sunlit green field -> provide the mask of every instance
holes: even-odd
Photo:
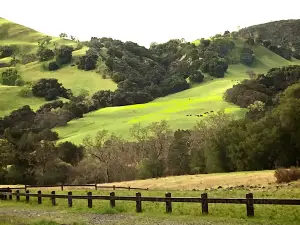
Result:
[[[246,213],[246,206],[241,204],[209,204],[209,215],[205,216],[201,215],[201,205],[197,203],[175,203],[172,203],[173,212],[167,217],[175,219],[184,216],[191,219],[198,219],[203,222],[206,221],[210,224],[236,224],[276,224],[295,225],[300,223],[299,206],[285,206],[263,205],[255,205],[255,214],[254,218],[247,218]],[[19,211],[23,209],[30,210],[36,210],[47,211],[49,210],[62,211],[66,213],[76,213],[74,216],[90,212],[101,214],[112,214],[121,213],[125,215],[129,215],[136,216],[135,209],[135,202],[125,201],[116,201],[116,206],[113,210],[107,200],[93,200],[93,208],[89,209],[87,206],[87,200],[73,200],[73,208],[68,208],[67,199],[56,199],[57,206],[53,207],[49,198],[44,198],[41,206],[37,204],[37,198],[31,198],[29,204],[25,203],[25,197],[21,197],[21,202],[17,203],[14,196],[14,200],[1,201],[0,209],[5,210],[12,208]],[[300,188],[285,187],[277,190],[276,188],[270,189],[251,190],[254,194],[254,198],[298,198],[300,193]],[[143,213],[139,215],[141,220],[145,219],[149,216],[155,218],[159,218],[166,216],[165,211],[165,203],[153,202],[142,202]],[[207,191],[208,197],[215,198],[244,198],[250,190],[220,190]],[[203,191],[172,191],[172,197],[199,197]],[[73,195],[86,195],[88,191],[92,191],[94,195],[109,195],[110,191],[102,190],[72,190]],[[141,191],[142,196],[147,196],[164,197],[165,191],[153,191]],[[135,196],[135,191],[120,191],[115,191],[116,196]],[[56,194],[67,194],[68,190],[61,191],[56,190]],[[42,188],[42,193],[50,193],[51,189],[43,190]],[[30,193],[37,193],[37,189],[32,189]],[[218,223],[219,220],[224,221],[228,223]]]
[[[105,129],[123,136],[124,137],[128,137],[129,131],[133,124],[141,122],[144,125],[157,121],[163,120],[167,120],[173,129],[185,129],[194,126],[198,120],[207,116],[206,112],[224,110],[229,113],[232,113],[236,115],[242,115],[245,111],[236,106],[236,105],[225,102],[222,98],[224,91],[229,88],[235,83],[232,79],[243,79],[243,76],[240,76],[231,68],[226,79],[219,79],[209,80],[212,78],[207,78],[207,81],[202,84],[185,91],[157,99],[149,103],[119,107],[111,107],[102,109],[85,115],[83,119],[72,121],[65,127],[56,128],[55,130],[58,132],[61,139],[71,141],[79,144],[86,135],[94,135],[98,130]],[[203,115],[203,117],[199,117],[195,115]]]
[[[46,102],[43,99],[34,97],[26,98],[20,97],[19,94],[21,87],[1,86],[0,84],[0,117],[6,115],[7,115],[13,110],[23,106],[24,105],[30,105],[32,109],[36,110],[37,109],[43,104]]]

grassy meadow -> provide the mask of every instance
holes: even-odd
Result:
[[[255,218],[247,218],[245,205],[237,204],[209,204],[209,215],[205,216],[201,214],[201,206],[197,203],[172,203],[173,211],[171,215],[166,215],[165,210],[165,203],[146,202],[142,202],[143,213],[138,215],[135,212],[135,202],[125,201],[116,201],[116,207],[112,209],[109,204],[109,201],[103,200],[93,200],[93,208],[87,208],[87,200],[73,200],[73,208],[67,208],[67,199],[56,199],[57,206],[53,207],[49,198],[43,198],[42,206],[37,204],[37,198],[31,198],[29,204],[25,203],[25,197],[21,197],[21,201],[17,203],[14,198],[12,201],[2,201],[0,207],[0,211],[4,211],[10,208],[21,211],[22,209],[31,210],[40,210],[40,212],[57,211],[76,215],[80,215],[85,213],[106,214],[121,214],[129,216],[138,216],[142,222],[146,217],[159,218],[167,218],[173,220],[179,220],[183,218],[205,222],[211,222],[208,224],[276,224],[295,225],[300,223],[299,206],[255,205]],[[300,191],[299,187],[286,186],[278,189],[274,187],[270,187],[266,189],[237,189],[231,190],[221,189],[204,191],[208,193],[208,197],[223,198],[245,198],[246,193],[252,192],[255,198],[299,198]],[[203,190],[199,191],[171,191],[173,197],[199,197]],[[112,191],[106,190],[84,190],[72,189],[73,195],[86,195],[87,191],[92,191],[94,195],[108,195]],[[142,196],[150,196],[163,197],[166,191],[148,190],[150,191],[141,191]],[[120,191],[115,191],[116,196],[135,196],[135,191]],[[56,190],[56,194],[66,194],[71,189],[63,191]],[[42,193],[50,193],[51,189],[42,189]],[[36,193],[38,189],[31,189],[30,193]],[[219,223],[219,221],[226,221],[226,223]]]

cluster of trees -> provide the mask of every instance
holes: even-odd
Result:
[[[63,84],[59,83],[57,79],[52,78],[48,79],[42,78],[35,82],[32,86],[32,92],[34,96],[39,97],[43,97],[48,101],[57,99],[57,97],[61,97],[69,99],[72,95],[72,93],[70,89],[66,89],[61,85]]]
[[[21,86],[25,83],[21,76],[16,69],[9,68],[11,69],[4,70],[0,75],[0,83],[4,85],[11,86]]]
[[[255,43],[259,44],[267,48],[271,51],[280,56],[288,60],[291,60],[292,56],[297,56],[294,58],[298,57],[298,55],[299,51],[297,51],[293,52],[289,46],[282,46],[274,44],[269,40],[263,38],[262,35],[257,35],[254,40],[252,37],[247,38],[246,43],[250,45],[252,45]]]
[[[283,20],[257,25],[244,28],[239,31],[239,35],[244,38],[255,37],[255,41],[258,43],[262,43],[265,42],[270,43],[266,46],[272,45],[276,46],[280,46],[286,49],[295,51],[292,54],[298,55],[300,51],[299,39],[300,31],[299,33],[300,20]]]
[[[38,47],[39,45],[36,55],[40,62],[47,61],[48,61],[54,58],[55,56],[55,61],[52,61],[47,64],[47,69],[51,71],[54,71],[59,69],[62,65],[70,63],[72,59],[72,52],[74,51],[73,47],[65,45],[60,46],[58,47],[56,46],[54,50],[48,48],[48,44],[49,45],[52,38],[48,36],[47,36],[38,42]]]
[[[211,75],[219,78],[224,77],[226,72],[228,68],[228,61],[229,61],[227,56],[231,51],[231,50],[235,48],[235,45],[231,38],[227,37],[228,32],[223,36],[225,37],[219,36],[221,37],[217,36],[211,40],[201,39],[200,41],[200,45],[198,46],[199,56],[201,59],[200,63],[200,67],[202,72],[208,73]]]
[[[17,110],[13,111],[10,115],[0,119],[0,153],[1,157],[0,164],[0,183],[31,183],[48,184],[64,182],[68,182],[69,175],[75,172],[75,167],[83,157],[84,149],[71,143],[62,143],[57,146],[54,141],[58,139],[57,133],[51,131],[51,118],[45,115],[43,110],[36,113],[31,110],[29,106],[25,106]]]
[[[235,46],[229,37],[224,36],[210,40],[202,39],[200,45],[197,46],[193,43],[187,42],[177,39],[171,40],[166,43],[160,44],[152,43],[149,49],[132,42],[125,42],[108,38],[99,38],[93,37],[88,43],[89,49],[84,56],[79,57],[77,64],[78,69],[89,70],[95,69],[100,66],[102,72],[104,68],[112,79],[118,84],[118,88],[115,92],[105,91],[100,91],[94,94],[93,99],[105,106],[113,106],[144,103],[159,97],[182,91],[189,88],[190,86],[186,79],[189,78],[190,82],[197,83],[202,82],[204,77],[201,71],[209,73],[213,76],[218,77],[223,77],[228,68],[228,64],[227,55]]]
[[[266,75],[262,74],[257,75],[256,79],[249,80],[245,80],[240,83],[235,85],[231,88],[226,91],[224,96],[225,100],[233,103],[241,107],[245,108],[252,104],[256,101],[261,101],[268,106],[272,106],[278,104],[279,95],[283,91],[289,86],[295,83],[299,82],[300,76],[300,66],[294,65],[280,68],[276,68],[270,69]]]

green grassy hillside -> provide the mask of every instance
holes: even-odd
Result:
[[[79,143],[87,134],[94,135],[99,129],[107,129],[112,132],[127,136],[130,127],[135,123],[148,124],[155,121],[168,120],[172,128],[189,128],[193,126],[197,120],[205,118],[205,112],[224,110],[229,113],[239,116],[244,114],[245,110],[240,108],[235,105],[225,102],[222,98],[224,91],[229,88],[235,83],[249,77],[245,71],[253,70],[256,73],[266,73],[270,68],[300,63],[296,60],[288,61],[259,45],[255,45],[253,48],[256,58],[255,62],[250,68],[241,64],[230,65],[225,78],[219,79],[206,75],[205,80],[202,84],[194,86],[190,89],[182,92],[157,99],[150,103],[120,107],[114,107],[102,109],[85,115],[83,119],[72,121],[65,127],[56,128],[55,130],[59,133],[61,140],[67,140]],[[102,79],[102,76],[93,71],[86,72],[68,65],[55,72],[51,72],[43,70],[43,64],[38,62],[34,62],[24,65],[19,65],[18,68],[25,81],[33,81],[43,78],[57,78],[66,88],[70,88],[76,95],[82,89],[88,90],[92,94],[99,90],[115,90],[117,85],[109,79]],[[26,27],[11,22],[4,19],[0,19],[0,45],[10,44],[19,46],[20,51],[27,53],[31,53],[36,51],[38,41],[45,35]],[[23,98],[18,95],[20,87],[10,87],[0,86],[0,116],[6,115],[11,111],[28,103],[34,110],[44,103],[44,99],[32,98]],[[235,40],[236,47],[231,54],[231,57],[239,59],[240,52],[245,43],[241,40]],[[61,44],[75,45],[72,41],[53,37],[50,44],[54,46],[54,42]],[[73,52],[74,59],[84,54],[88,47],[83,48]],[[0,61],[0,63],[10,62],[10,58],[5,58]],[[196,115],[204,115],[200,118]],[[4,69],[0,67],[0,71]]]
[[[71,89],[75,95],[82,89],[88,90],[90,95],[99,90],[116,90],[117,85],[109,79],[102,79],[102,76],[93,71],[87,72],[68,65],[57,71],[53,72],[45,71],[43,68],[43,63],[35,62],[24,65],[18,65],[17,68],[25,81],[34,81],[43,78],[55,78],[67,88]],[[45,35],[34,30],[1,18],[0,19],[0,46],[5,45],[12,45],[16,46],[18,50],[18,54],[22,54],[35,53],[38,46],[38,41],[42,39]],[[46,102],[42,99],[36,98],[24,98],[19,96],[20,87],[6,87],[0,85],[0,117],[6,115],[13,110],[27,104],[31,106],[35,109]],[[56,37],[52,37],[49,48],[54,48],[54,43],[61,45],[71,45],[75,47],[76,43],[70,40],[67,40]],[[85,54],[87,47],[81,49],[73,52],[73,59]],[[0,59],[0,64],[10,64],[11,57]],[[8,68],[9,67],[0,68],[0,72]]]
[[[149,103],[129,106],[105,108],[88,114],[81,119],[69,122],[66,127],[60,127],[55,129],[59,134],[61,140],[80,143],[86,135],[94,135],[98,130],[105,129],[114,132],[125,137],[129,135],[128,131],[133,124],[139,122],[143,124],[148,124],[155,121],[166,120],[170,123],[171,127],[175,129],[185,129],[194,126],[198,120],[205,118],[204,112],[224,110],[237,116],[243,115],[246,111],[233,104],[226,102],[222,99],[223,93],[235,83],[249,77],[245,72],[250,69],[258,73],[266,73],[270,68],[295,64],[299,64],[298,60],[288,61],[259,45],[255,45],[253,49],[256,57],[256,60],[252,67],[248,67],[241,64],[234,65],[230,65],[227,73],[224,78],[216,79],[212,80],[212,77],[206,75],[205,82],[188,90],[161,98],[155,100]],[[236,41],[237,52],[244,43],[241,41]],[[201,115],[202,113],[203,117],[198,117],[194,115]]]

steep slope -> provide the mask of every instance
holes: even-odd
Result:
[[[262,24],[256,25],[241,29],[239,32],[240,35],[245,38],[250,36],[254,37],[258,35],[262,35],[263,39],[271,40],[272,43],[276,45],[282,45],[286,47],[290,47],[292,46],[298,49],[300,49],[300,43],[299,39],[300,35],[300,20],[279,20],[281,21],[276,21]]]
[[[18,53],[26,54],[29,53],[35,53],[36,50],[38,46],[38,41],[40,40],[47,35],[41,33],[30,28],[17,24],[5,19],[1,18],[0,19],[0,45],[12,45],[17,47],[18,49]],[[56,37],[52,37],[49,48],[54,47],[54,46],[55,41],[57,44],[63,45],[61,44],[70,45],[74,45],[75,43],[69,40],[63,39]]]
[[[71,141],[75,143],[81,143],[83,138],[87,135],[95,135],[98,130],[105,129],[118,134],[124,137],[128,137],[130,128],[135,123],[149,124],[149,123],[162,120],[167,120],[173,129],[185,129],[190,128],[196,124],[196,122],[206,117],[205,112],[223,110],[236,116],[242,116],[247,111],[233,104],[223,101],[223,93],[235,83],[249,77],[246,72],[251,69],[256,73],[266,73],[270,68],[295,64],[300,64],[300,60],[288,61],[265,48],[257,44],[253,48],[256,59],[252,67],[248,67],[242,64],[230,65],[225,78],[215,79],[206,74],[205,82],[188,90],[161,98],[149,103],[129,106],[104,108],[86,115],[81,119],[69,122],[67,126],[54,129],[59,133],[59,135],[62,141]],[[237,40],[236,45],[238,49],[243,46],[243,40]],[[203,115],[199,117],[196,115]]]

